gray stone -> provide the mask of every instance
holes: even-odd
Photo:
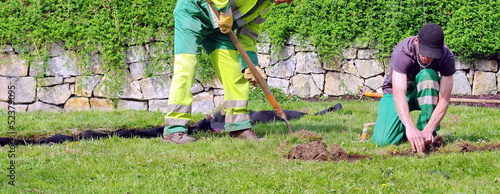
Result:
[[[222,89],[213,89],[214,95],[215,96],[224,96],[224,90]]]
[[[90,103],[88,98],[82,97],[73,97],[69,99],[68,100],[64,105],[64,110],[67,111],[83,111],[90,110]]]
[[[66,52],[61,55],[61,56],[50,58],[48,61],[49,67],[48,65],[47,75],[52,76],[57,76],[68,77],[80,75],[80,74],[77,68],[76,63],[74,60],[76,58],[74,53],[72,52]]]
[[[90,57],[86,60],[87,68],[89,71],[95,74],[104,74],[109,69],[104,68],[104,64],[102,61],[101,55],[97,53],[90,53],[89,56]]]
[[[19,76],[17,77],[23,76],[27,76],[28,74],[28,65],[26,64],[26,60],[23,59],[18,56],[20,55],[8,54],[4,54],[0,53],[0,76],[8,76],[12,77]]]
[[[270,55],[258,54],[258,57],[259,65],[261,68],[265,68],[269,66],[271,61],[270,59]]]
[[[475,71],[472,67],[466,75],[469,83],[473,83],[474,81],[474,79]]]
[[[278,63],[268,67],[266,70],[267,75],[271,77],[284,78],[288,78],[294,75],[295,75],[295,59],[293,56],[291,59],[281,62]]]
[[[495,74],[495,73],[490,72],[476,71],[474,77],[472,92],[473,95],[492,94],[496,94],[498,90],[497,87],[496,81],[497,81]]]
[[[474,62],[475,68],[475,70],[481,71],[492,72],[498,72],[498,62],[495,60],[494,60],[479,59]]]
[[[154,76],[156,77],[151,77],[144,79],[143,79],[139,82],[141,87],[144,98],[144,100],[159,99],[164,99],[169,97],[169,93],[170,89],[171,81],[168,77],[164,77]]]
[[[112,100],[100,98],[90,98],[89,103],[90,101],[90,108],[94,110],[101,110],[110,111],[114,110],[114,104]]]
[[[265,54],[270,54],[270,52],[271,44],[269,43],[257,43],[257,49],[258,53]]]
[[[324,82],[325,78],[324,74],[313,74],[311,75],[317,87],[322,91],[323,91],[324,87]]]
[[[29,63],[29,76],[35,77],[39,77],[46,76],[45,73],[47,71],[47,67],[45,66],[45,62],[38,58],[35,58],[34,60]]]
[[[313,39],[311,38],[306,38],[300,35],[294,35],[291,37],[287,38],[287,42],[286,44],[295,46],[295,51],[298,52],[303,52],[314,51],[315,49],[311,40]]]
[[[342,66],[342,70],[343,72],[358,76],[359,75],[354,64],[354,61],[350,60],[351,61],[347,61],[347,63],[346,63]]]
[[[0,101],[0,110],[8,110],[8,107],[9,103]]]
[[[145,62],[148,59],[146,49],[142,46],[131,46],[125,51],[124,58],[124,62],[127,63]]]
[[[141,110],[148,110],[147,103],[148,102],[133,101],[127,100],[123,100],[123,99],[118,102],[117,109],[124,109]]]
[[[135,81],[141,79],[145,77],[145,72],[146,62],[139,62],[135,63],[131,63],[129,66],[130,72],[130,78]]]
[[[224,96],[214,96],[214,103],[215,109],[222,109],[223,104],[224,100]]]
[[[206,91],[206,89],[214,88],[218,88],[222,89],[223,88],[222,84],[215,74],[214,77],[212,81],[209,81],[204,83],[200,82],[202,84]]]
[[[323,73],[324,71],[321,66],[321,64],[316,53],[310,52],[307,53],[303,52],[298,52],[295,57],[297,62],[296,63],[296,72],[298,73],[302,73],[306,74],[311,73]]]
[[[274,78],[270,77],[267,82],[269,87],[273,87],[281,89],[285,94],[289,94],[289,92],[288,88],[291,82],[285,79]]]
[[[129,79],[125,80],[118,93],[114,93],[109,90],[108,86],[105,85],[105,83],[108,83],[109,79],[106,74],[101,80],[94,89],[93,92],[93,96],[95,97],[112,98],[117,98],[115,97],[126,99],[143,100],[143,95],[141,92],[140,88],[140,84],[135,84]]]
[[[372,49],[362,49],[358,50],[357,58],[360,59],[372,59],[374,57],[374,53],[376,53],[376,51]]]
[[[497,79],[498,87],[498,91],[500,94],[500,70],[496,75]],[[498,56],[500,56],[499,54]]]
[[[323,62],[323,69],[325,70],[336,71],[340,72],[341,71],[343,66],[346,62],[348,60],[343,60],[339,57],[340,58],[336,58],[324,59]]]
[[[471,65],[471,62],[466,59],[456,57],[455,60],[455,65],[457,70],[466,70],[470,69]]]
[[[148,111],[154,112],[157,111],[164,113],[167,113],[167,110],[168,100],[149,100],[149,104]]]
[[[204,92],[197,94],[193,96],[192,113],[201,113],[206,114],[210,113],[215,109],[215,105],[213,101],[213,94],[210,90],[209,92]]]
[[[299,74],[293,77],[292,77],[291,81],[290,94],[295,96],[304,97],[302,98],[308,97],[312,97],[317,96],[321,94],[321,90],[319,89],[314,81],[311,76],[307,75]]]
[[[12,105],[14,108],[16,112],[26,112],[28,108],[28,105],[24,104],[16,104]]]
[[[271,63],[275,63],[275,62],[287,60],[291,58],[294,54],[294,47],[292,46],[286,46],[286,45],[281,47],[280,51],[271,50],[271,59],[272,59]]]
[[[363,79],[360,78],[353,75],[333,72],[328,72],[326,75],[324,93],[336,96],[350,94],[359,94],[360,90],[363,85]]]
[[[70,92],[69,84],[64,84],[62,85],[58,85],[50,87],[38,87],[37,90],[37,95],[39,100],[46,103],[58,105],[63,104],[68,100],[71,95],[71,90]]]
[[[76,88],[75,84],[70,84],[70,87],[71,95],[75,95],[75,86]]]
[[[46,77],[44,78],[38,78],[37,81],[38,86],[51,86],[58,85],[63,83],[64,79],[63,77]]]
[[[76,77],[71,77],[67,78],[64,78],[63,84],[64,83],[68,83],[72,84],[76,83]]]
[[[194,94],[202,92],[205,90],[202,85],[198,82],[195,82],[192,87],[191,90],[192,93]],[[169,86],[171,85],[169,82]]]
[[[122,88],[122,92],[124,92],[118,96],[121,98],[128,99],[143,100],[144,98],[140,88],[139,89],[138,84],[134,84],[131,80],[127,80]]]
[[[7,45],[2,45],[2,47],[3,47],[5,52],[7,53],[11,53],[14,52],[14,47],[12,45],[6,44]]]
[[[468,95],[472,94],[471,86],[469,82],[465,72],[460,70],[458,70],[453,76],[453,85],[452,94],[464,95]]]
[[[52,57],[54,57],[61,56],[65,51],[65,49],[61,47],[65,44],[63,42],[59,41],[60,42],[48,43],[47,46],[47,54]]]
[[[359,74],[362,78],[367,78],[371,77],[384,73],[384,70],[380,64],[381,63],[377,60],[355,60],[355,66]]]
[[[44,103],[39,101],[36,102],[32,104],[29,104],[27,110],[29,112],[39,111],[54,112],[60,112],[64,110],[61,107],[49,104]]]
[[[15,99],[13,101],[16,103],[31,103],[35,101],[36,97],[36,92],[35,94],[36,88],[36,82],[35,78],[31,77],[19,77],[15,78],[11,78],[10,82],[12,86],[14,86],[15,95]]]
[[[0,76],[0,101],[5,101],[3,102],[9,101],[9,88],[11,83],[10,82],[10,78],[6,77],[5,77]]]
[[[75,89],[75,93],[77,96],[90,97],[91,97],[94,89],[100,81],[101,80],[103,76],[99,75],[95,75],[93,76],[80,76],[76,77]]]
[[[373,91],[377,91],[382,86],[384,79],[384,77],[380,75],[378,75],[378,76],[366,79],[365,82],[365,86],[372,90]]]
[[[358,50],[354,48],[346,48],[348,49],[344,49],[342,53],[343,58],[348,59],[356,59],[357,55],[357,52]]]

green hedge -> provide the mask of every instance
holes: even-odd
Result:
[[[176,1],[134,0],[123,0],[117,1],[105,0],[7,0],[0,3],[0,44],[11,43],[15,45],[24,44],[32,44],[37,51],[43,51],[45,43],[60,41],[64,41],[66,49],[74,50],[81,53],[101,51],[106,64],[111,64],[116,67],[122,65],[124,47],[132,42],[136,44],[146,43],[152,37],[157,36],[162,32],[166,32],[173,27],[173,9]]]
[[[276,7],[268,19],[265,32],[274,44],[283,44],[286,38],[292,35],[307,37],[317,48],[321,56],[335,56],[342,49],[354,44],[359,45],[370,45],[380,50],[383,56],[388,56],[394,45],[405,37],[417,34],[419,27],[425,23],[432,22],[440,24],[444,29],[446,36],[445,41],[455,54],[468,58],[481,58],[500,52],[500,1],[478,0],[414,0],[410,1],[392,0],[359,0],[355,1],[339,0],[296,0],[290,5],[284,4]],[[121,58],[126,45],[146,43],[153,37],[160,37],[161,33],[172,34],[173,20],[173,11],[176,1],[172,0],[60,0],[1,0],[0,5],[0,44],[10,43],[15,45],[27,43],[42,51],[44,43],[64,40],[66,48],[84,52],[94,52],[99,48],[103,52],[105,60],[118,66],[122,65]],[[173,37],[165,41],[171,47]]]
[[[500,1],[479,0],[475,1],[465,0],[414,0],[410,1],[394,0],[359,0],[355,1],[337,0],[295,0],[291,6],[281,6],[271,14],[266,28],[273,41],[277,43],[283,42],[285,37],[296,34],[306,37],[312,37],[315,45],[319,47],[319,51],[322,56],[327,56],[351,45],[364,45],[368,44],[380,50],[383,56],[388,56],[396,43],[408,36],[416,35],[419,29],[423,24],[432,22],[441,25],[445,33],[445,42],[455,54],[467,58],[480,58],[499,53],[500,49]]]

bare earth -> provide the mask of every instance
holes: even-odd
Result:
[[[327,161],[344,161],[353,162],[358,160],[371,159],[370,156],[355,154],[351,154],[347,152],[338,145],[336,144],[331,145],[328,151],[328,145],[322,141],[323,137],[314,132],[309,131],[303,129],[289,135],[309,142],[293,146],[285,157],[290,160],[304,160]],[[424,154],[427,155],[435,153],[454,153],[477,152],[494,151],[500,149],[500,143],[489,143],[481,145],[477,145],[467,142],[456,142],[445,146],[445,137],[437,135],[434,143],[426,146],[426,150]],[[400,151],[388,151],[387,154],[393,156],[403,156],[407,157],[414,156],[422,156],[422,154],[415,153],[410,149],[406,150]],[[281,144],[286,145],[287,141]]]

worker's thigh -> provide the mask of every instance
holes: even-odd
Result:
[[[393,98],[393,94],[384,94],[379,103],[378,108],[378,115],[374,129],[372,140],[375,143],[381,146],[389,145],[391,144],[395,144],[401,141],[404,136],[405,128],[398,116]]]

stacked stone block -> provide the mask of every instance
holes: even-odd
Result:
[[[7,109],[8,101],[7,87],[14,86],[16,91],[14,103],[17,111],[57,111],[129,109],[166,112],[172,75],[170,60],[160,58],[173,52],[164,42],[156,40],[146,44],[129,46],[124,53],[124,60],[126,77],[119,94],[108,94],[105,83],[113,75],[102,61],[99,52],[89,53],[85,60],[79,59],[73,51],[65,49],[63,41],[47,44],[49,57],[46,61],[36,60],[29,63],[21,57],[22,53],[34,52],[30,45],[0,45],[0,109]],[[325,96],[358,95],[362,90],[369,91],[382,92],[381,86],[390,66],[390,58],[378,58],[377,51],[366,46],[355,46],[344,50],[339,59],[325,60],[321,61],[311,45],[291,37],[284,45],[277,48],[264,39],[258,45],[260,65],[268,76],[268,86],[280,88],[286,94],[304,98]],[[489,58],[471,61],[458,58],[456,65],[458,71],[454,75],[454,83],[453,94],[473,95],[496,94],[500,91],[500,73],[499,68],[500,54]],[[213,82],[203,83],[197,80],[191,90],[194,95],[193,111],[199,113],[211,113],[223,103],[223,93],[222,84],[215,78]],[[146,73],[147,66],[154,64],[160,65],[162,70],[150,74]],[[76,63],[84,63],[83,67]]]

